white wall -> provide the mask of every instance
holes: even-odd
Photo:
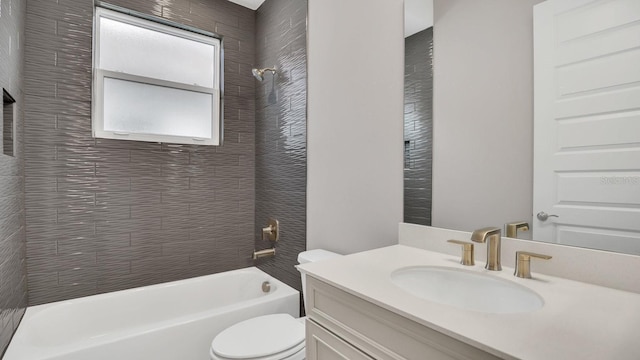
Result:
[[[403,169],[403,73],[404,69],[403,0],[309,0],[308,47],[308,132],[307,249],[323,248],[342,253],[350,253],[397,243],[397,225],[402,221]]]
[[[433,0],[405,0],[404,13],[405,38],[415,34],[421,31],[433,26]]]
[[[486,226],[498,226],[514,220],[532,220],[533,105],[533,77],[532,22],[533,6],[541,0],[434,0],[434,147],[433,170],[433,226],[469,231]]]

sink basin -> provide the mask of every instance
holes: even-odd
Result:
[[[543,307],[544,301],[538,294],[527,288],[518,284],[492,276],[458,269],[443,267],[410,267],[396,270],[391,275],[392,282],[405,291],[415,296],[438,303],[453,306],[458,308],[486,313],[499,313],[503,314],[531,312]]]

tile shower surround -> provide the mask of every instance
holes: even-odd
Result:
[[[0,358],[4,352],[25,310],[27,303],[25,237],[23,125],[24,82],[23,77],[24,55],[24,38],[25,0],[0,0],[0,87],[6,90],[16,101],[14,115],[16,133],[14,139],[14,156],[4,155],[0,150]]]
[[[405,39],[405,103],[404,128],[405,152],[404,187],[404,222],[425,225],[431,225],[432,178],[432,128],[433,124],[432,111],[433,87],[433,28],[428,28]]]
[[[223,147],[210,147],[96,139],[92,138],[90,121],[93,0],[40,0],[27,3],[25,66],[25,187],[27,258],[29,304],[33,305],[196,276],[250,266],[255,235],[255,81],[251,74],[255,56],[255,12],[223,0],[110,0],[112,4],[224,35],[225,57],[225,130]]]
[[[265,226],[269,217],[278,218],[282,229],[277,247],[277,257],[259,260],[260,269],[301,291],[300,274],[295,268],[298,254],[306,249],[306,33],[307,0],[268,0],[256,11],[256,65],[262,67],[275,67],[279,70],[275,77],[267,73],[263,82],[256,83],[256,127],[255,131],[256,153],[256,206],[255,217],[256,233],[260,233],[261,227]],[[271,247],[270,241],[258,241],[255,248],[260,249]]]

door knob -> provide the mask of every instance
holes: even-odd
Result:
[[[558,218],[559,217],[558,215],[548,214],[546,212],[542,211],[536,215],[538,220],[542,221],[546,221],[549,217],[554,217]]]

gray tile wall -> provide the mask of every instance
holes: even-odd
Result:
[[[255,57],[255,12],[223,0],[110,0],[112,4],[224,35],[225,57],[225,144],[219,147],[190,146],[98,139],[91,137],[90,110],[91,90],[92,0],[40,0],[28,2],[26,24],[25,107],[25,139],[26,223],[29,303],[33,305],[251,266],[250,258],[254,247],[255,175],[255,86],[251,71]]]
[[[432,177],[432,128],[433,124],[432,115],[433,83],[433,28],[428,28],[405,39],[405,100],[404,129],[405,151],[404,190],[404,222],[426,225],[431,225]]]
[[[25,0],[0,0],[0,88],[4,88],[16,101],[15,121],[17,130],[15,137],[15,152],[13,157],[0,153],[0,358],[4,352],[24,312],[27,302],[25,251],[24,174],[23,131],[23,105],[24,101],[23,86],[24,36]]]
[[[277,244],[277,254],[275,258],[268,258],[259,262],[259,268],[301,291],[300,275],[294,267],[298,253],[306,249],[306,30],[307,0],[267,0],[256,12],[256,64],[261,67],[276,67],[278,72],[275,78],[267,75],[262,83],[257,82],[256,95],[256,233],[272,217],[280,220],[281,232],[280,240]],[[256,249],[270,248],[270,242],[257,240]]]

